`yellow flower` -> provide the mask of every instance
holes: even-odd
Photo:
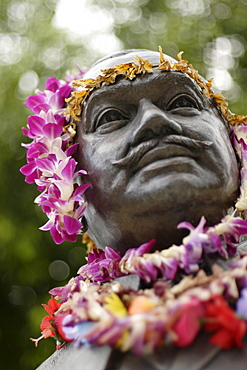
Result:
[[[118,341],[117,342],[115,346],[116,348],[120,348],[123,347],[123,346],[126,342],[129,336],[129,330],[126,329],[122,334],[122,335]]]
[[[126,73],[126,78],[131,79],[129,80],[133,80],[136,76],[137,73],[138,75],[138,67],[134,65],[134,67],[128,69],[128,71]]]
[[[125,64],[120,64],[115,66],[116,68],[116,70],[118,74],[122,74],[124,75],[129,69],[133,67],[133,63],[127,63]]]
[[[185,51],[181,51],[177,54],[177,58],[179,62],[182,61],[182,56],[184,52]],[[188,63],[186,60],[186,65]]]
[[[105,301],[104,308],[106,309],[118,317],[123,317],[127,315],[127,310],[123,303],[117,294],[116,294],[112,292],[110,296],[105,297]]]

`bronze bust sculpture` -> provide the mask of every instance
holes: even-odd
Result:
[[[203,95],[195,81],[183,73],[155,71],[151,74],[147,74],[136,77],[132,82],[123,77],[111,86],[104,86],[92,92],[83,105],[81,122],[78,126],[78,135],[79,149],[76,156],[80,167],[88,171],[83,180],[92,184],[85,194],[85,198],[88,203],[86,215],[90,235],[99,247],[110,246],[123,252],[130,247],[136,247],[152,238],[156,238],[156,248],[163,248],[181,242],[182,233],[177,230],[178,223],[185,220],[196,225],[204,214],[210,226],[219,222],[238,196],[239,177],[237,161],[229,139],[229,125],[221,116],[215,105]],[[93,78],[99,74],[101,69],[112,67],[117,64],[131,62],[136,54],[158,65],[159,53],[148,51],[131,50],[123,54],[110,57],[98,62],[84,77]]]
[[[108,85],[103,83],[99,88],[92,89],[81,105],[80,120],[77,124],[77,132],[76,141],[79,145],[75,156],[79,170],[83,169],[87,172],[81,176],[81,184],[90,183],[91,187],[83,194],[88,206],[83,216],[88,228],[88,233],[100,249],[109,246],[124,255],[127,249],[136,248],[152,239],[157,239],[153,249],[165,249],[174,244],[179,244],[187,233],[183,230],[178,230],[176,225],[185,220],[196,226],[204,215],[208,226],[213,226],[225,216],[236,201],[239,195],[239,167],[238,160],[230,140],[231,130],[229,124],[213,100],[206,97],[194,79],[180,71],[154,69],[152,73],[141,74],[133,79],[117,77],[115,83]],[[108,347],[97,349],[82,348],[78,353],[69,345],[60,354],[56,354],[40,369],[65,368],[66,356],[73,356],[73,366],[76,370],[81,368],[81,360],[85,369],[91,369],[102,361],[101,369],[169,369],[171,364],[173,370],[190,367],[193,361],[199,364],[195,369],[203,368],[211,369],[209,362],[217,355],[221,365],[229,360],[225,355],[205,341],[205,337],[201,337],[188,349],[162,348],[158,354],[137,359],[130,351],[125,355]],[[154,66],[159,64],[160,53],[145,50],[127,50],[102,59],[93,66],[84,77],[95,79],[104,69],[132,62],[135,56],[149,60]],[[73,294],[78,294],[80,279],[74,278],[64,290],[57,290],[61,297],[74,287]],[[133,275],[128,281],[122,280],[123,285],[131,286],[131,294],[144,284]],[[78,298],[69,308],[82,310],[86,300]],[[174,62],[172,58],[165,56],[166,60]],[[90,356],[96,356],[94,361],[90,361]],[[85,364],[84,357],[89,359]]]

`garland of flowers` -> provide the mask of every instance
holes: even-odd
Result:
[[[59,244],[66,240],[73,242],[77,240],[77,235],[81,232],[82,226],[80,220],[85,210],[86,205],[81,196],[91,184],[78,185],[74,180],[78,176],[86,172],[82,170],[75,172],[77,162],[72,156],[76,150],[77,144],[73,144],[73,139],[76,133],[74,123],[70,121],[69,117],[65,115],[65,99],[71,94],[72,88],[71,84],[72,78],[68,75],[66,81],[58,80],[54,78],[48,78],[44,91],[37,90],[36,95],[30,96],[27,100],[26,105],[34,114],[28,118],[28,128],[23,128],[23,134],[33,140],[31,143],[22,145],[27,148],[27,163],[19,170],[26,176],[24,180],[28,183],[36,183],[38,186],[38,190],[42,192],[35,200],[35,201],[47,215],[49,220],[40,230],[49,230],[54,241]],[[81,76],[85,73],[81,71],[77,77]]]
[[[111,283],[100,284],[73,278],[66,287],[52,289],[50,293],[58,299],[62,299],[62,304],[58,303],[56,299],[51,298],[47,305],[43,305],[49,315],[43,318],[41,325],[42,333],[40,338],[32,339],[37,347],[39,339],[53,337],[60,342],[57,348],[61,348],[61,343],[73,340],[76,347],[85,344],[99,346],[106,344],[124,351],[132,350],[138,355],[150,353],[156,350],[160,346],[170,342],[179,347],[187,346],[193,342],[200,330],[213,332],[210,342],[224,349],[229,349],[234,346],[243,347],[243,339],[247,332],[247,254],[235,260],[229,271],[224,271],[218,266],[214,265],[212,274],[208,277],[202,269],[193,277],[192,275],[184,277],[177,285],[171,286],[168,281],[158,280],[151,289],[141,290],[134,290],[125,287],[116,281]]]
[[[228,105],[223,95],[212,93],[212,81],[204,82],[190,63],[181,59],[182,53],[178,53],[178,62],[165,61],[160,47],[160,65],[154,66],[146,60],[136,57],[136,63],[128,63],[105,70],[95,79],[59,81],[53,78],[47,80],[45,92],[37,91],[36,95],[29,97],[26,104],[35,114],[28,118],[28,128],[23,128],[23,134],[34,140],[30,144],[23,145],[27,148],[27,163],[21,170],[28,183],[36,183],[41,194],[35,200],[50,219],[41,229],[50,231],[54,241],[58,244],[65,240],[75,241],[82,228],[80,221],[86,206],[81,196],[91,184],[85,184],[80,186],[74,182],[76,177],[86,173],[82,170],[75,172],[77,162],[72,158],[77,145],[72,143],[76,126],[73,119],[77,120],[81,114],[81,104],[92,90],[104,84],[114,83],[119,75],[132,79],[141,73],[152,73],[152,68],[168,71],[172,70],[185,73],[195,80],[206,97],[214,100],[222,114],[232,125],[232,143],[239,157],[241,165],[240,173],[241,177],[240,196],[236,204],[236,209],[243,218],[228,215],[218,224],[212,227],[205,227],[206,221],[203,217],[196,228],[187,222],[183,222],[177,227],[189,229],[189,233],[180,246],[173,245],[169,249],[149,253],[155,242],[153,240],[135,249],[129,249],[123,257],[116,251],[108,247],[104,251],[95,249],[88,255],[88,263],[80,268],[78,276],[74,278],[64,287],[55,288],[49,292],[57,298],[51,298],[48,305],[43,305],[48,314],[41,322],[42,336],[34,340],[36,345],[41,338],[53,337],[60,342],[74,340],[77,345],[85,343],[92,345],[108,344],[124,351],[131,349],[137,354],[152,352],[166,341],[171,342],[178,346],[185,346],[192,342],[201,328],[216,333],[210,338],[213,343],[224,348],[230,348],[235,345],[241,347],[243,338],[247,330],[247,314],[246,310],[247,292],[247,255],[239,257],[228,271],[223,271],[218,267],[213,267],[213,273],[209,276],[199,269],[199,265],[206,253],[217,253],[226,258],[235,254],[240,237],[247,234],[247,147],[247,117],[234,115],[228,109]],[[156,281],[152,289],[135,291],[124,287],[118,282],[110,282],[113,278],[135,274],[147,282]],[[196,274],[194,277],[186,276],[176,285],[172,287],[169,281],[175,278],[177,273]],[[227,300],[234,306],[236,312],[228,305]],[[62,299],[61,304],[55,299]],[[78,89],[72,92],[72,87]]]

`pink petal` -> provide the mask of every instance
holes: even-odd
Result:
[[[29,175],[34,172],[34,171],[37,167],[36,162],[34,161],[32,161],[20,168],[20,172],[24,175]]]
[[[50,97],[49,104],[55,109],[59,109],[63,108],[65,103],[64,104],[64,99],[68,97],[70,95],[72,88],[69,86],[63,86],[61,89]]]
[[[41,175],[40,171],[37,168],[36,170],[31,173],[31,174],[26,176],[25,178],[25,182],[28,182],[26,183],[31,184],[35,182],[35,180],[37,180]]]
[[[46,82],[46,90],[52,91],[54,94],[60,87],[60,81],[53,77],[49,78],[48,78]]]
[[[87,203],[86,202],[82,204],[76,209],[75,214],[77,218],[77,219],[81,218],[81,217],[85,210],[87,206]]]
[[[69,234],[63,231],[63,235],[62,235],[64,239],[65,240],[71,242],[76,242],[77,238],[77,234]]]
[[[70,181],[73,177],[74,172],[76,167],[76,162],[72,157],[68,162],[64,168],[61,172],[62,175],[65,180]]]
[[[73,193],[73,197],[77,197],[75,196],[80,195],[84,193],[91,185],[92,184],[85,184],[78,186]]]
[[[42,110],[46,112],[50,109],[50,106],[47,104],[43,95],[36,95],[28,97],[27,101],[25,104],[28,108],[32,110],[35,114],[39,114]]]
[[[113,259],[119,261],[121,260],[121,256],[119,252],[109,247],[106,247],[105,250],[105,257],[111,259]]]
[[[68,157],[73,155],[75,152],[79,144],[77,143],[75,144],[70,146],[65,152],[65,153]]]
[[[44,143],[40,142],[32,144],[32,146],[28,149],[27,154],[27,158],[39,158],[37,157],[44,153],[48,153],[48,149],[46,145]]]
[[[63,131],[61,127],[54,123],[49,123],[44,126],[43,131],[46,136],[51,139],[54,139],[61,136],[62,132]]]
[[[43,135],[43,127],[45,124],[45,120],[38,116],[29,116],[28,119],[28,124],[30,128],[31,133],[34,135]]]
[[[60,244],[65,240],[61,234],[62,233],[59,233],[55,225],[50,229],[50,233],[53,239],[56,244]]]
[[[41,170],[44,171],[54,171],[54,167],[52,162],[50,161],[52,160],[46,159],[37,159],[36,162],[37,167]]]
[[[68,234],[76,234],[80,229],[82,225],[81,226],[81,222],[76,219],[66,215],[64,217],[64,225]]]
[[[34,138],[35,136],[31,134],[30,130],[24,127],[22,127],[22,133],[25,137],[26,136],[30,138]]]
[[[47,231],[51,229],[54,225],[54,220],[49,220],[48,222],[41,227],[39,229],[43,231]]]
[[[46,113],[46,123],[56,123],[56,120],[53,112],[52,109],[48,109],[50,110]]]

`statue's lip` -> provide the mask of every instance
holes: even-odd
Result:
[[[186,157],[194,159],[198,158],[198,153],[193,152],[193,151],[183,145],[170,143],[168,144],[164,144],[149,151],[145,154],[143,156],[133,169],[134,171],[132,172],[136,173],[145,167],[150,165],[156,162],[158,162],[162,161],[162,165],[165,166],[169,166],[169,164],[175,164],[174,160],[172,161],[168,161],[171,159],[178,157]],[[151,166],[150,169],[152,169]]]
[[[137,145],[131,147],[125,156],[119,159],[112,162],[113,165],[122,168],[132,168],[136,173],[136,167],[138,171],[142,166],[150,163],[150,162],[177,156],[186,156],[194,158],[198,156],[200,152],[201,152],[210,147],[213,143],[210,141],[204,140],[200,140],[181,135],[173,134],[164,136],[163,138],[158,138],[158,137],[141,142]]]

